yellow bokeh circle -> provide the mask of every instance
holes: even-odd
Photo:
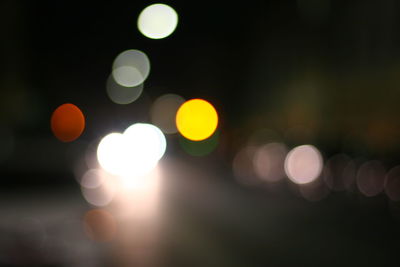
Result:
[[[200,141],[206,139],[212,135],[215,131],[217,127],[218,123],[218,115],[213,105],[206,101],[202,99],[192,99],[183,103],[178,110],[176,116],[176,125],[179,132],[182,135],[186,138],[193,141]]]

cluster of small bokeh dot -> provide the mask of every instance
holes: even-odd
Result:
[[[155,187],[158,174],[157,166],[158,162],[163,156],[166,150],[167,142],[165,135],[180,133],[180,144],[187,153],[194,156],[204,156],[211,152],[218,143],[218,135],[216,131],[218,124],[218,115],[213,105],[204,99],[192,99],[187,101],[181,96],[174,94],[165,94],[157,98],[152,105],[150,111],[150,117],[151,123],[136,123],[128,127],[122,132],[113,132],[106,135],[96,144],[94,150],[93,145],[88,148],[89,159],[85,167],[76,172],[77,179],[81,187],[82,195],[87,202],[97,208],[87,212],[84,217],[85,231],[90,238],[97,241],[111,241],[116,233],[116,225],[113,213],[108,207],[125,196],[132,195],[132,190],[138,191]],[[143,51],[136,49],[130,49],[120,52],[113,61],[111,71],[105,85],[108,98],[114,103],[120,105],[132,104],[139,99],[145,89],[145,83],[151,72],[151,62],[149,56]],[[178,23],[178,16],[174,9],[164,4],[154,4],[145,8],[138,16],[137,23],[138,30],[146,37],[152,39],[161,39],[170,36],[176,28]],[[85,115],[75,104],[67,103],[56,108],[51,117],[51,129],[55,137],[63,142],[72,142],[79,138],[85,129]]]
[[[328,196],[330,192],[348,191],[349,192],[358,192],[367,197],[372,197],[384,193],[391,201],[396,202],[400,200],[400,165],[387,170],[382,162],[378,160],[367,160],[353,159],[349,156],[343,153],[337,154],[330,157],[324,162],[324,158],[319,150],[316,146],[309,144],[304,144],[290,148],[279,139],[261,143],[256,143],[251,140],[238,151],[233,160],[232,166],[234,175],[238,182],[244,185],[260,186],[263,185],[272,185],[288,181],[289,188],[295,193],[311,201],[318,201]]]
[[[181,96],[170,93],[158,97],[153,103],[150,110],[150,123],[135,123],[122,132],[112,132],[103,137],[97,145],[95,155],[98,164],[88,164],[86,170],[79,173],[78,178],[83,196],[87,202],[96,208],[87,212],[84,217],[85,231],[90,238],[97,241],[107,241],[112,240],[117,231],[113,213],[105,209],[115,200],[125,194],[127,189],[147,188],[155,183],[158,171],[157,164],[166,151],[167,141],[165,135],[180,133],[179,143],[183,150],[193,156],[206,156],[218,146],[220,135],[218,128],[219,118],[215,107],[208,101],[198,98],[186,100]],[[332,191],[358,191],[367,197],[376,196],[384,191],[391,201],[400,201],[400,165],[387,171],[380,161],[374,160],[360,163],[344,154],[335,155],[324,162],[323,156],[316,146],[309,144],[303,144],[289,149],[286,144],[277,140],[260,144],[249,144],[242,147],[236,154],[232,163],[233,173],[239,182],[246,185],[274,184],[288,181],[294,192],[311,201],[321,200]],[[109,77],[106,82],[106,94],[113,103],[120,105],[128,105],[139,99],[145,89],[145,83],[151,72],[150,57],[143,51],[136,49],[128,49],[118,54],[114,60]],[[172,7],[162,4],[154,4],[145,8],[138,16],[137,27],[144,36],[154,40],[169,37],[178,25],[178,15]],[[75,141],[85,130],[85,118],[83,112],[74,104],[67,103],[59,106],[51,115],[51,129],[56,138],[63,142]]]

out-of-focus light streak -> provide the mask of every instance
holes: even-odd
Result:
[[[65,142],[69,142],[73,141],[79,137],[82,133],[85,127],[85,118],[81,110],[74,104],[67,103],[58,107],[53,113],[51,117],[51,128],[53,133],[60,141]]]
[[[129,177],[110,175],[102,170],[94,174],[105,176],[101,179],[103,188],[113,190],[114,194],[112,200],[105,205],[100,209],[89,210],[85,215],[83,219],[84,229],[88,238],[97,242],[108,242],[112,241],[118,244],[119,251],[129,251],[129,253],[118,254],[118,258],[129,263],[130,266],[139,262],[143,262],[147,263],[154,260],[158,256],[156,248],[159,243],[159,233],[161,216],[159,208],[160,184],[161,171],[158,165],[151,172],[141,177]],[[146,249],[146,254],[141,253],[142,249]]]
[[[289,152],[285,160],[285,171],[287,175],[291,181],[297,184],[304,184],[309,183],[313,181],[318,178],[321,172],[323,166],[323,162],[322,157],[320,153],[317,148],[311,145],[303,145],[294,148]]]
[[[159,166],[156,166],[151,172],[141,177],[131,178],[133,177],[116,176],[115,179],[117,179],[119,184],[119,189],[114,201],[116,205],[115,208],[115,212],[118,217],[123,220],[153,220],[156,215],[157,217],[159,203],[158,203],[160,187],[161,171]]]
[[[176,125],[179,132],[182,135],[186,138],[193,141],[200,141],[205,139],[211,136],[215,131],[217,127],[218,123],[218,115],[213,105],[206,101],[202,99],[192,99],[187,101],[180,106],[176,115]]]
[[[173,33],[177,26],[178,22],[178,15],[175,10],[171,7],[167,5],[163,4],[153,4],[143,9],[138,18],[137,22],[137,26],[140,32],[145,36],[151,39],[161,39],[167,37]]]

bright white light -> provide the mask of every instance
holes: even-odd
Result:
[[[154,161],[158,161],[164,155],[166,148],[166,140],[164,135],[161,130],[157,127],[151,124],[137,123],[132,125],[125,130],[124,135],[127,139],[129,145],[133,145],[132,148],[136,148],[141,151],[139,157],[147,159]]]
[[[173,33],[173,32],[177,26],[178,20],[178,16],[175,10],[169,6],[164,4],[154,4],[145,8],[139,15],[137,24],[140,32],[145,36],[152,39],[161,39],[166,37]]]
[[[289,152],[285,160],[285,171],[290,180],[297,184],[304,184],[309,183],[317,179],[321,172],[323,163],[322,157],[318,149],[311,145],[303,145],[294,148]]]
[[[129,66],[122,66],[113,70],[112,74],[115,80],[118,84],[122,86],[129,87],[137,86],[139,82],[144,80],[142,75],[139,70],[138,71],[135,67]]]
[[[137,86],[143,83],[147,78],[149,74],[150,70],[150,62],[146,54],[141,51],[132,49],[131,50],[127,50],[119,54],[116,58],[113,63],[112,70],[112,75],[115,81],[122,86],[128,87],[132,87]]]
[[[153,170],[165,152],[166,148],[166,141],[164,136],[160,129],[151,124],[137,123],[127,128],[123,134],[113,133],[108,135],[102,139],[98,146],[97,155],[99,163],[107,172],[124,177],[124,179],[144,176]]]
[[[124,161],[125,147],[123,135],[119,133],[111,133],[103,138],[100,142],[97,149],[97,158],[99,163],[103,169],[112,174],[117,175],[121,173],[124,168]]]

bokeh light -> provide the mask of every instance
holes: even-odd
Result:
[[[311,145],[303,145],[294,148],[289,152],[285,160],[285,171],[287,175],[291,181],[297,184],[304,184],[309,183],[313,181],[318,178],[321,172],[323,166],[323,162],[322,157],[320,153],[317,148]]]
[[[178,22],[178,16],[175,10],[169,6],[164,4],[153,4],[143,9],[138,18],[137,25],[140,32],[145,36],[152,39],[161,39],[166,37],[173,33],[177,26]]]
[[[176,114],[179,108],[185,100],[181,96],[174,94],[166,94],[157,98],[152,105],[150,115],[152,124],[153,124],[160,128],[164,133],[168,134],[172,134],[177,132],[177,130],[175,122]]]
[[[106,87],[106,91],[108,96],[110,100],[117,104],[123,104],[121,105],[129,104],[133,102],[139,98],[143,91],[144,86],[143,82],[137,86],[129,87],[122,86],[115,81],[112,75],[110,75],[107,81]]]
[[[256,175],[261,179],[270,182],[276,182],[280,180],[285,177],[284,167],[284,163],[287,152],[287,149],[285,145],[281,143],[270,143],[262,146],[258,148],[256,152],[253,160],[254,168]]]
[[[357,175],[357,185],[360,192],[366,196],[371,197],[377,195],[383,191],[385,176],[386,172],[384,167],[381,162],[374,160],[364,163],[359,169]]]
[[[393,201],[400,201],[400,166],[397,166],[393,168],[387,173],[385,180],[384,187],[386,195]]]
[[[85,127],[85,119],[83,114],[81,110],[76,106],[70,103],[66,103],[58,107],[53,113],[51,119],[51,128],[55,136],[61,141],[66,142],[70,142],[78,138],[82,133]]]
[[[166,149],[166,139],[160,129],[153,125],[142,123],[136,123],[126,129],[123,134],[117,133],[112,133],[104,137],[99,143],[97,151],[97,157],[100,165],[108,172],[115,175],[126,176],[128,177],[135,176],[135,177],[144,175],[148,173],[153,169],[164,154]]]
[[[117,68],[112,71],[112,75],[117,82],[122,86],[129,87],[136,86],[138,85],[138,81],[142,81],[144,80],[143,76],[140,72],[139,70],[134,67],[130,66],[122,66]]]
[[[120,133],[110,133],[101,140],[98,146],[97,151],[97,158],[99,163],[103,169],[112,174],[117,175],[121,173],[124,167],[124,162],[126,155],[123,135]]]
[[[218,123],[218,115],[214,107],[208,102],[202,99],[191,99],[182,104],[178,110],[176,117],[176,125],[179,132],[181,134],[186,138],[193,141],[198,141],[203,140],[209,137],[213,134],[217,127]]]
[[[137,86],[143,83],[147,78],[150,72],[150,63],[149,59],[145,53],[139,50],[131,49],[132,50],[127,50],[119,54],[115,59],[113,63],[112,70],[112,75],[116,83],[122,86],[127,87],[132,87]]]
[[[183,137],[180,137],[179,142],[180,145],[184,151],[193,156],[205,156],[211,153],[218,146],[219,140],[219,131],[215,131],[213,135],[210,137],[204,140],[200,141],[192,141],[187,139]]]
[[[251,186],[260,184],[261,180],[257,178],[255,173],[253,164],[254,160],[254,156],[258,148],[254,146],[245,146],[239,150],[236,154],[234,158],[232,163],[232,167],[233,173],[238,182],[242,184]]]
[[[93,240],[99,242],[106,242],[110,241],[114,239],[117,231],[117,225],[116,221],[114,217],[111,213],[104,209],[94,209],[88,211],[84,216],[83,222],[84,224],[84,229],[88,237]]]
[[[160,129],[155,126],[151,124],[137,123],[132,125],[125,130],[124,134],[130,141],[134,139],[136,141],[141,140],[141,146],[143,146],[143,150],[147,150],[147,154],[143,155],[143,153],[141,157],[146,156],[151,154],[151,158],[158,160],[164,155],[166,148],[166,141],[165,137]]]
[[[89,188],[81,186],[81,191],[83,196],[88,203],[94,206],[98,207],[102,207],[106,206],[111,203],[116,193],[116,189],[115,183],[114,185],[110,179],[109,181],[100,184],[100,186],[92,188]]]
[[[91,189],[93,189],[101,186],[103,180],[102,171],[97,169],[88,169],[82,177],[80,181],[80,185],[83,187]]]

